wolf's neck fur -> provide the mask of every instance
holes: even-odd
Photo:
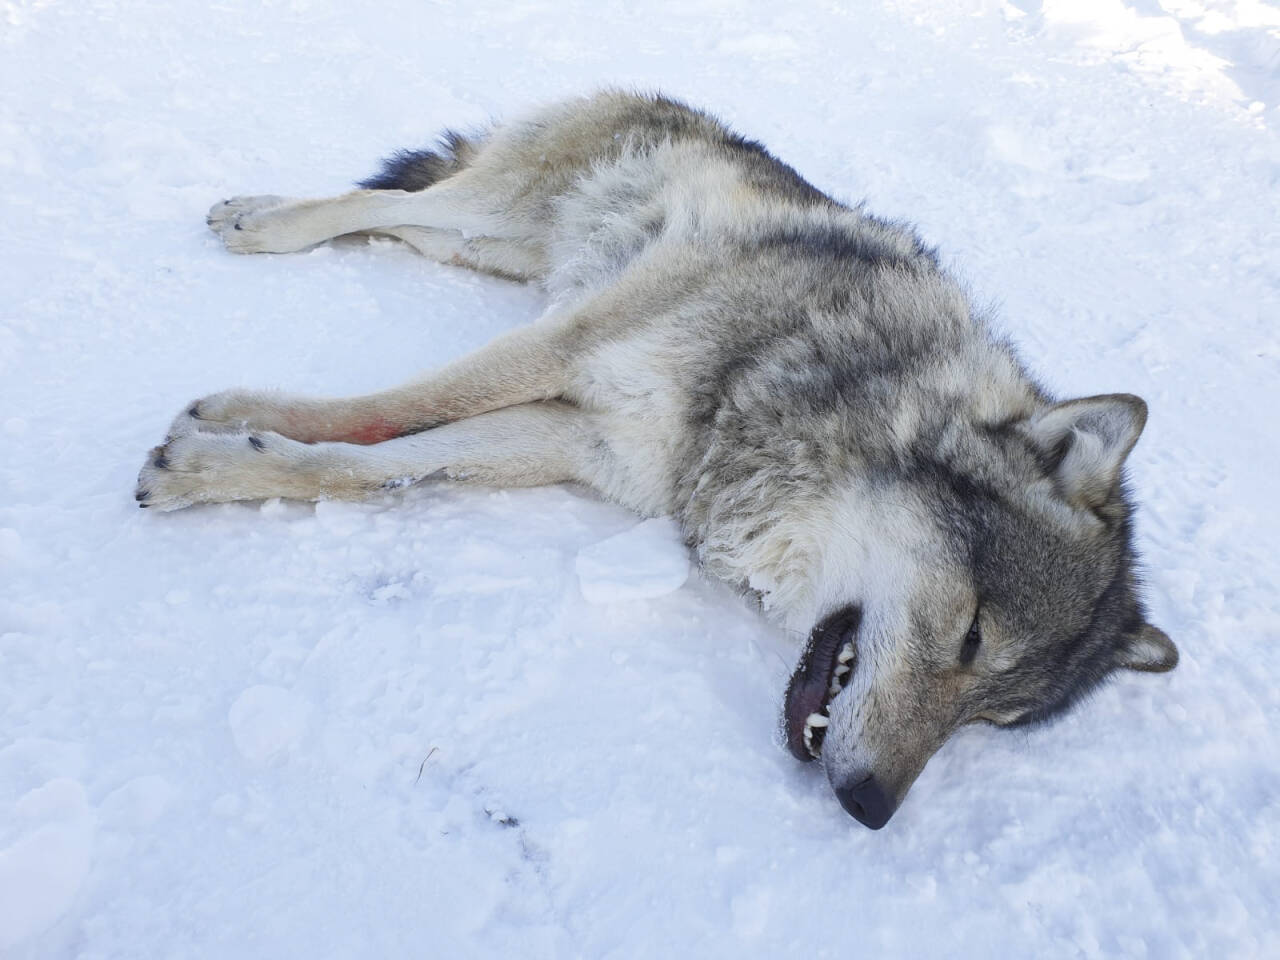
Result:
[[[858,590],[861,580],[888,561],[887,551],[913,540],[911,511],[902,509],[906,468],[917,457],[964,465],[971,446],[988,442],[981,434],[989,427],[1023,419],[1047,401],[1006,346],[990,339],[983,326],[975,324],[971,336],[956,338],[936,362],[909,371],[890,401],[868,396],[860,383],[845,383],[827,415],[778,416],[777,406],[794,396],[811,406],[813,370],[785,363],[743,371],[730,396],[739,390],[769,395],[771,404],[730,404],[720,410],[703,433],[700,455],[677,488],[677,513],[708,572],[757,593],[766,612],[790,630],[808,630],[835,596]],[[845,425],[869,420],[844,416],[844,406],[874,407],[873,428],[853,436]],[[856,344],[846,347],[856,357]]]

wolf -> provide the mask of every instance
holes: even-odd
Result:
[[[1122,469],[1148,417],[1144,400],[1127,392],[1057,401],[1037,383],[913,228],[831,199],[758,144],[735,134],[711,115],[664,96],[604,90],[474,134],[446,133],[436,149],[399,152],[356,191],[323,200],[243,195],[213,206],[207,223],[233,253],[289,253],[351,233],[395,238],[438,261],[542,285],[550,297],[544,316],[409,384],[371,395],[331,400],[236,388],[187,404],[143,465],[135,494],[140,506],[170,510],[198,503],[275,497],[361,499],[434,477],[512,487],[576,481],[645,516],[672,515],[707,572],[741,587],[782,628],[806,639],[783,697],[781,738],[800,761],[819,760],[840,804],[867,828],[883,828],[932,754],[964,723],[1029,726],[1059,715],[1117,670],[1169,671],[1179,659],[1175,644],[1145,617],[1133,540],[1133,507]]]

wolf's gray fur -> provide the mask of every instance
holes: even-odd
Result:
[[[957,726],[980,719],[1006,726],[1040,721],[1065,709],[1117,667],[1169,670],[1178,656],[1167,636],[1146,622],[1135,577],[1130,505],[1121,469],[1146,420],[1145,403],[1124,393],[1056,403],[1036,384],[911,229],[835,202],[756,144],[738,137],[708,115],[665,98],[609,92],[559,105],[476,137],[448,134],[441,150],[400,153],[363,190],[321,201],[245,196],[214,206],[209,223],[236,252],[286,252],[356,231],[397,237],[436,259],[539,282],[552,297],[546,317],[435,373],[386,393],[337,401],[230,390],[186,407],[142,470],[136,495],[144,507],[275,496],[357,498],[434,475],[511,485],[579,481],[645,514],[674,514],[708,572],[750,590],[778,622],[809,637],[787,692],[782,725],[791,751],[804,760],[819,755],[841,803],[869,827],[883,826],[929,758]]]

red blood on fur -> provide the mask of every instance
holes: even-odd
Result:
[[[400,429],[381,417],[354,428],[347,436],[337,438],[345,442],[364,445],[376,444],[400,436]]]

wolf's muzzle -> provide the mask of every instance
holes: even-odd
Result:
[[[870,775],[856,781],[835,788],[836,795],[844,809],[862,824],[874,830],[878,830],[885,825],[892,816],[895,809],[890,798],[881,787],[874,776]]]

